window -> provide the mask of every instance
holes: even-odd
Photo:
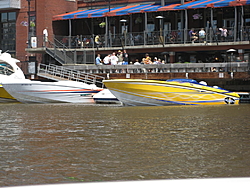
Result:
[[[1,22],[7,22],[7,13],[1,13]]]
[[[9,12],[8,15],[8,20],[11,21],[15,21],[16,19],[16,13],[14,12]]]
[[[0,48],[4,51],[10,50],[11,51],[15,51],[16,45],[16,12],[10,12],[6,13],[0,13],[0,18],[1,22],[0,23]]]

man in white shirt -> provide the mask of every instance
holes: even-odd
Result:
[[[116,52],[113,52],[110,58],[111,60],[111,65],[117,65],[118,63],[118,58],[115,53]]]
[[[43,46],[46,46],[46,44],[48,41],[48,35],[47,26],[43,31],[43,36],[44,42]]]
[[[205,34],[204,28],[201,28],[200,32],[199,30],[199,40],[200,42],[204,42],[205,41],[205,37],[206,33]]]
[[[103,63],[106,65],[110,65],[110,62],[111,58],[110,60],[111,54],[109,54],[103,59]]]
[[[223,28],[219,28],[219,29],[221,32],[221,37],[222,41],[226,41],[227,39],[227,32],[228,32],[226,28],[224,26]]]
[[[111,54],[109,54],[105,57],[104,57],[103,61],[104,65],[110,65],[110,58]]]

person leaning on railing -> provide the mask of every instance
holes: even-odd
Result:
[[[204,28],[200,28],[202,29],[199,31],[199,41],[201,42],[205,42],[205,38],[206,32],[205,34]]]
[[[102,65],[101,55],[99,53],[96,58],[96,65]]]
[[[195,31],[194,33],[194,28],[193,28],[189,31],[189,35],[192,42],[193,43],[199,38],[197,37]]]
[[[147,57],[143,58],[143,60],[142,60],[144,64],[152,64],[152,61],[150,56],[149,55],[149,54],[144,55]]]
[[[111,57],[110,59],[111,55],[112,54],[109,54],[106,56],[105,57],[103,60],[104,65],[110,65],[111,63]]]
[[[219,29],[221,32],[221,37],[222,41],[227,41],[227,37],[228,33],[227,29],[224,27],[223,28],[219,28]]]

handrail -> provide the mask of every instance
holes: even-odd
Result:
[[[77,36],[69,36],[57,35],[53,36],[53,44],[51,41],[50,44],[53,48],[55,44],[57,48],[66,50],[74,53],[76,49],[93,49],[98,47],[98,49],[105,49],[113,47],[125,47],[153,45],[182,44],[193,44],[188,34],[189,30],[185,29],[180,29],[178,30],[173,30],[153,31],[148,32],[144,31],[138,32],[126,32],[126,35],[119,33],[104,35],[106,34],[98,34],[101,40],[101,44],[97,46],[94,41],[95,35],[79,35],[79,39]],[[221,32],[219,28],[205,27],[206,34],[205,36],[205,40],[197,40],[196,42],[202,43],[205,41],[205,43],[213,43],[218,45],[218,43],[231,42],[249,42],[250,38],[250,26],[244,26],[241,30],[235,33],[234,31],[235,27],[227,27],[228,33],[226,39],[221,36]],[[43,41],[43,36],[37,36],[38,40],[39,41]],[[198,35],[200,28],[195,28],[197,35]],[[42,42],[39,42],[38,45],[42,45]],[[235,36],[237,33],[237,37]],[[38,46],[36,47],[42,47]]]
[[[40,64],[38,67],[38,75],[41,76],[52,79],[53,80],[70,80],[79,82],[83,82],[89,84],[93,84],[98,85],[98,86],[103,88],[103,85],[102,80],[106,78],[103,77],[89,73],[82,72],[84,71],[70,69],[63,66],[59,66],[51,64],[48,65],[44,64]]]
[[[54,36],[59,41],[67,41],[65,42],[60,42],[67,46],[71,49],[84,48],[91,48],[96,47],[104,49],[111,47],[120,47],[153,45],[177,44],[181,44],[192,43],[188,33],[189,33],[189,29],[181,29],[179,30],[172,30],[154,31],[148,32],[144,31],[140,32],[127,32],[124,36],[124,34],[119,33],[108,35],[100,35],[101,44],[97,46],[94,42],[94,37],[96,36],[90,35],[80,35],[78,40],[79,44],[75,42],[76,36]],[[196,42],[199,43],[215,43],[218,45],[219,42],[235,42],[250,41],[250,26],[245,26],[240,32],[240,34],[236,41],[236,39],[234,31],[235,27],[227,27],[228,33],[226,39],[221,36],[221,32],[218,28],[206,27],[205,30],[206,32],[205,39],[200,40],[199,38]],[[200,28],[195,28],[195,32],[199,35]],[[185,35],[185,38],[181,37]]]
[[[77,69],[82,71],[83,72],[88,73],[95,74],[122,73],[169,73],[184,72],[188,73],[195,72],[215,72],[213,71],[220,72],[248,72],[249,70],[249,64],[246,62],[225,62],[223,63],[185,63],[163,64],[156,64],[126,65],[88,65],[66,66],[70,69]],[[214,68],[215,70],[212,69]]]
[[[49,40],[49,45],[53,48],[47,48],[46,46],[46,52],[54,58],[58,60],[61,64],[76,64],[75,55],[76,51],[69,48],[62,43],[58,40],[55,37],[53,42]],[[60,46],[56,45],[59,44]],[[61,46],[63,47],[60,47]]]

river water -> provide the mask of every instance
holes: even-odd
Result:
[[[250,177],[250,104],[244,104],[230,106],[224,105],[214,106],[126,107],[111,105],[56,104],[26,104],[12,103],[12,104],[0,104],[0,186],[30,185],[35,184],[84,182],[126,180],[178,179],[189,178],[232,177]]]

